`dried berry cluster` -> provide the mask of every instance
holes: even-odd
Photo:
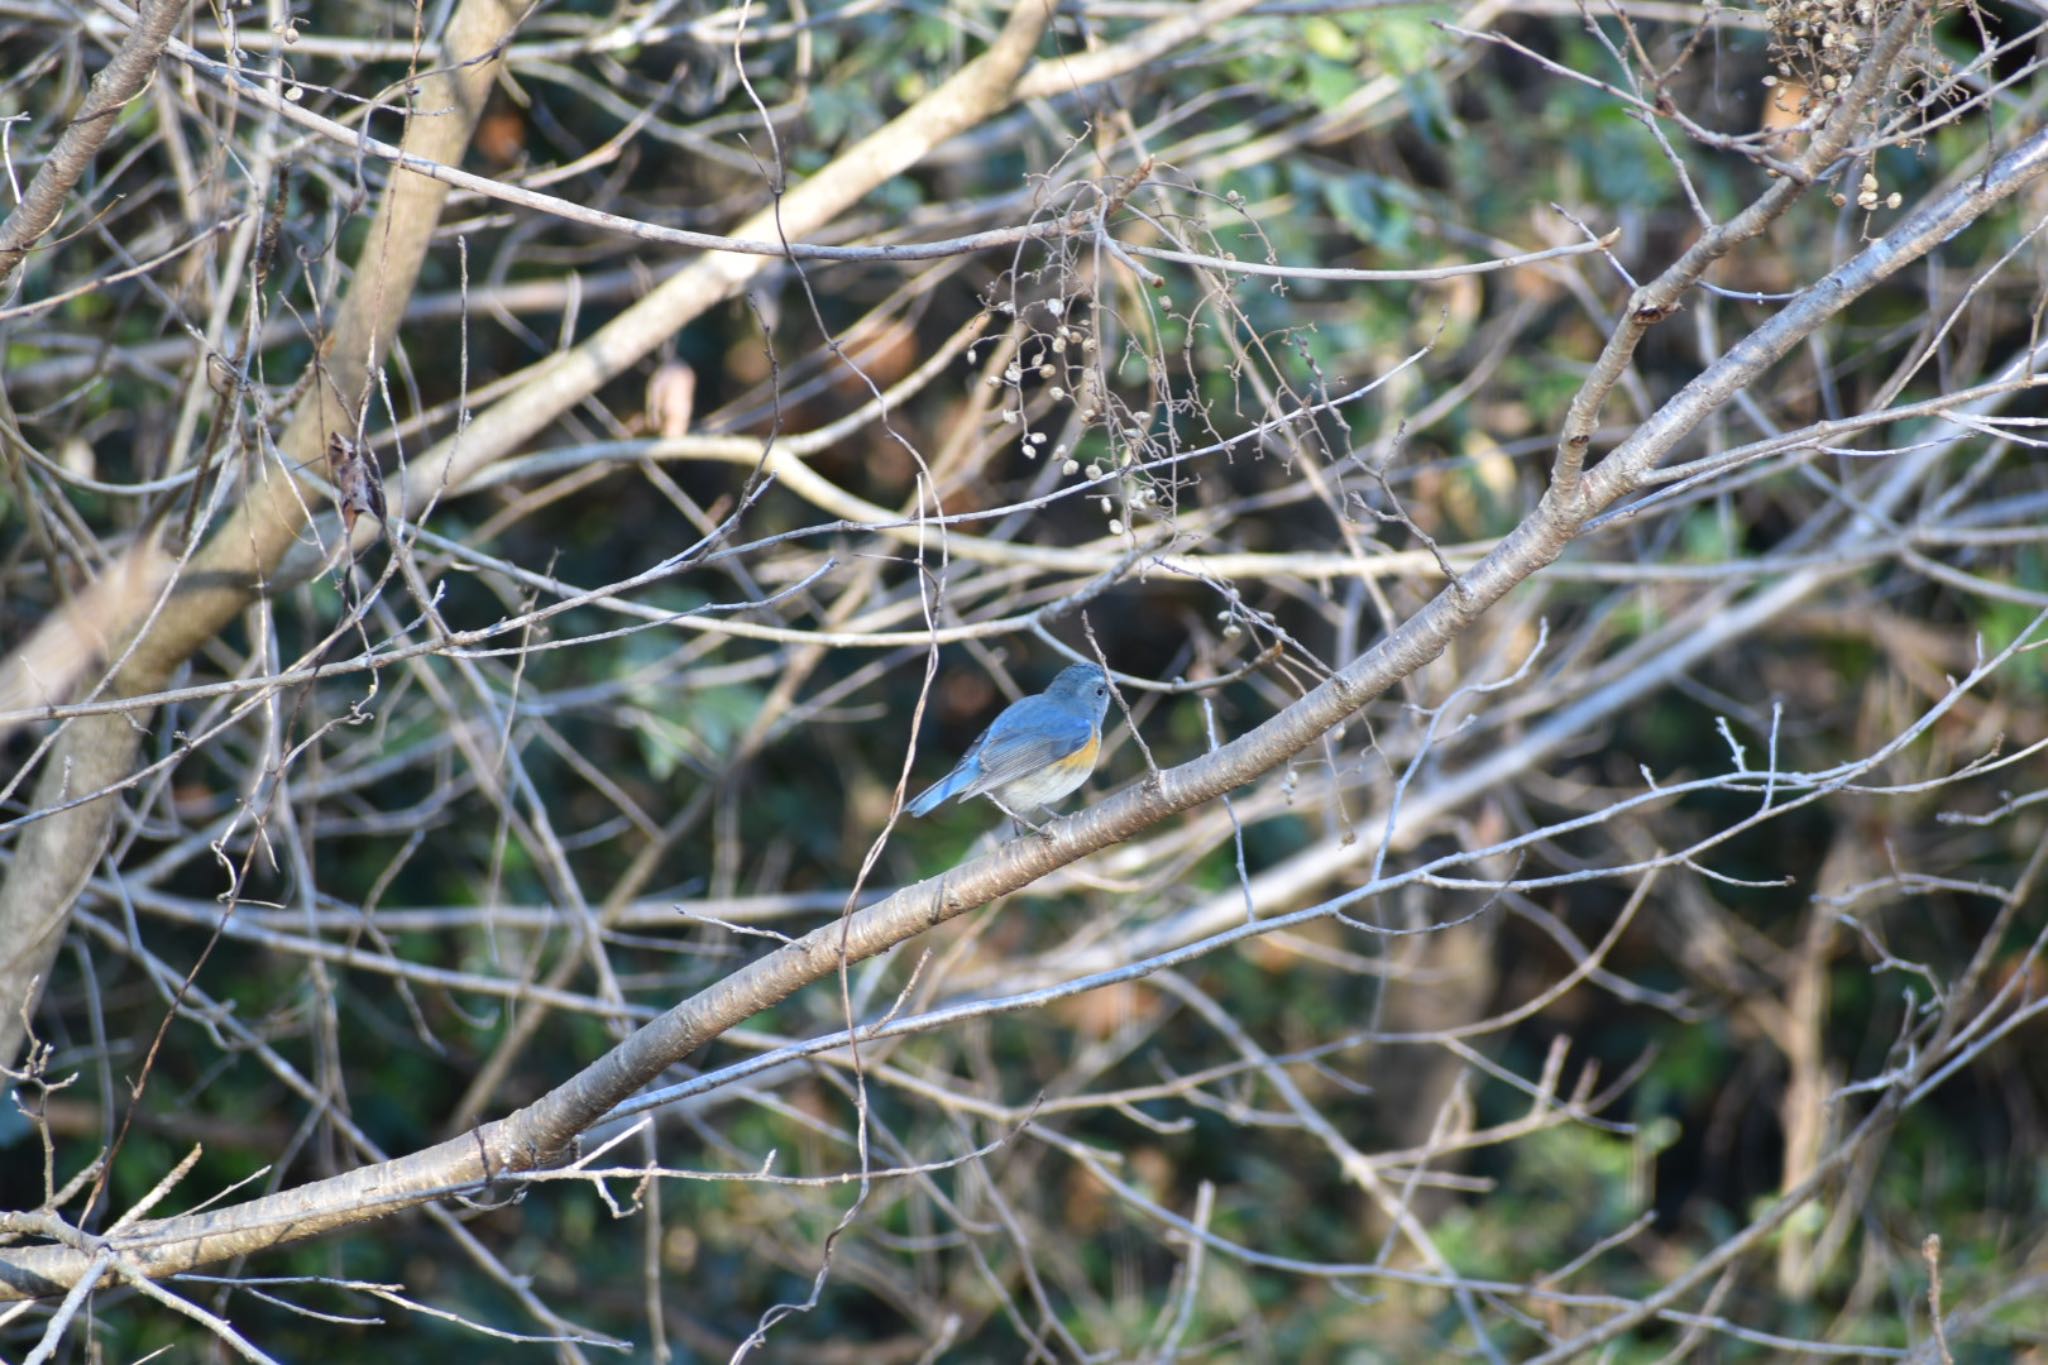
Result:
[[[1019,347],[1018,357],[985,381],[992,387],[1009,391],[998,414],[1002,423],[1023,426],[1022,451],[1035,460],[1051,439],[1042,424],[1063,412],[1068,403],[1080,429],[1098,428],[1107,434],[1111,454],[1083,465],[1063,439],[1050,447],[1064,477],[1084,475],[1092,483],[1106,483],[1097,503],[1111,535],[1125,535],[1135,524],[1134,514],[1145,510],[1163,514],[1169,499],[1169,485],[1141,465],[1165,449],[1154,449],[1154,414],[1151,408],[1131,409],[1114,394],[1097,354],[1098,339],[1084,315],[1096,306],[1091,299],[1055,297],[1025,304],[1000,299],[989,305],[998,312],[1015,315],[1044,314],[1044,322],[1032,326]],[[970,347],[964,358],[969,365],[977,363],[977,350]],[[1171,298],[1161,298],[1161,309],[1172,312]],[[1033,392],[1026,392],[1032,381],[1044,381]],[[1134,354],[1143,366],[1150,375],[1150,363]]]
[[[1770,25],[1772,73],[1763,77],[1778,114],[1793,117],[1810,129],[1825,120],[1825,112],[1848,88],[1879,35],[1911,0],[1769,0],[1762,6]],[[1931,30],[1938,15],[1951,6],[1948,0],[1922,6],[1918,25],[1894,67],[1890,86],[1870,104],[1870,112],[1881,121],[1889,111],[1914,102],[1919,92],[1942,89],[1951,73],[1936,53]],[[1855,201],[1864,211],[1900,207],[1900,193],[1886,193],[1872,166],[1866,168],[1858,183]],[[1918,140],[1908,128],[1897,140],[1909,143]],[[1850,196],[1840,192],[1832,197],[1838,205],[1846,204]]]
[[[1896,12],[1897,0],[1771,0],[1764,7],[1770,25],[1772,58],[1777,77],[1766,82],[1773,85],[1778,80],[1796,80],[1806,88],[1809,103],[1825,100],[1850,83],[1859,62],[1883,24]]]

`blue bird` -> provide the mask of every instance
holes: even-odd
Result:
[[[1095,664],[1077,664],[1064,669],[1043,693],[1018,700],[1001,712],[945,778],[922,793],[908,807],[910,815],[923,816],[947,800],[985,795],[1022,824],[1022,813],[1049,806],[1083,785],[1098,757],[1110,693],[1106,672]]]

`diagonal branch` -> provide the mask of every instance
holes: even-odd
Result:
[[[1913,0],[1900,9],[1880,35],[1851,86],[1837,100],[1832,114],[1788,173],[1731,221],[1712,227],[1654,281],[1634,291],[1593,368],[1570,403],[1553,462],[1552,489],[1560,495],[1575,496],[1604,402],[1630,365],[1641,342],[1652,327],[1672,316],[1708,269],[1740,245],[1759,236],[1793,206],[1847,149],[1886,84],[1894,80],[1898,58],[1932,6],[1933,0]]]
[[[65,201],[114,126],[122,108],[145,89],[167,40],[189,6],[182,0],[145,0],[137,20],[109,63],[91,81],[82,110],[70,122],[14,210],[0,226],[0,302],[10,298],[17,287],[22,265],[32,247],[57,223]]]

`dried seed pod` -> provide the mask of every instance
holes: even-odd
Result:
[[[359,518],[367,512],[382,524],[387,516],[381,477],[381,470],[372,454],[341,432],[330,433],[327,450],[330,479],[334,486],[345,530],[351,537]]]

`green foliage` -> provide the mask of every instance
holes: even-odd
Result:
[[[1412,217],[1398,198],[1383,195],[1378,177],[1362,173],[1321,179],[1318,187],[1325,206],[1335,219],[1361,242],[1397,255],[1406,253],[1413,245]]]

